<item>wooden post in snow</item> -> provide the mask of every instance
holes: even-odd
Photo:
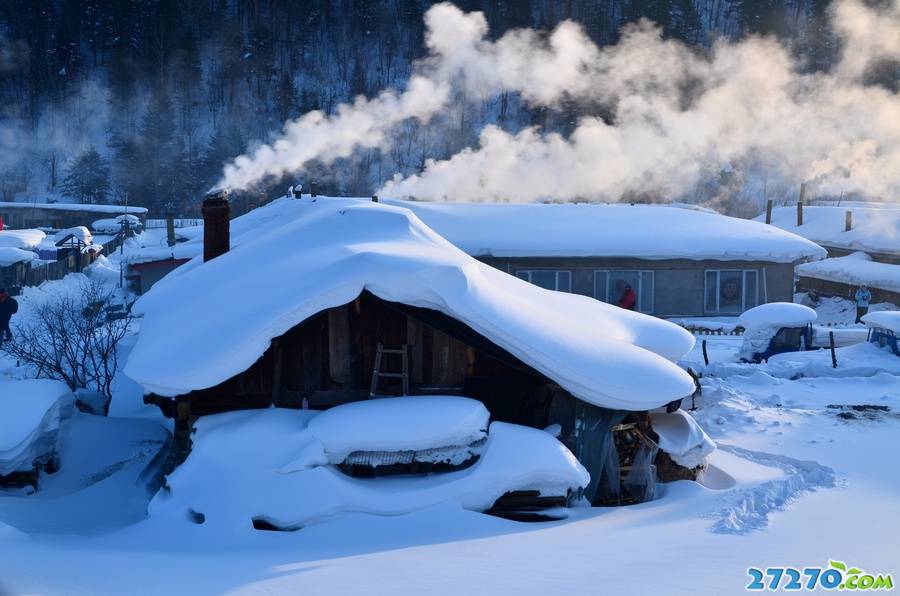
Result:
[[[832,360],[832,364],[833,368],[837,368],[837,360],[836,356],[835,347],[834,332],[829,330],[829,339],[831,356]]]
[[[797,205],[797,226],[803,226],[803,203],[805,198],[806,190],[806,184],[802,182],[800,189],[800,193]]]
[[[772,220],[773,199],[768,199],[766,203],[766,215],[765,224],[771,224]]]
[[[845,231],[851,231],[852,227],[852,213],[851,209],[846,211],[845,220]]]

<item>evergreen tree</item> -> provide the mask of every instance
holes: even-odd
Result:
[[[63,194],[82,203],[106,203],[110,190],[110,184],[109,169],[104,161],[95,148],[91,147],[77,156],[68,168],[62,186]]]

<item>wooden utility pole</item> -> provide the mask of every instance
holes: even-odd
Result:
[[[773,200],[769,198],[766,203],[766,215],[765,224],[771,224],[772,220]]]
[[[803,226],[803,205],[805,197],[806,191],[806,184],[802,182],[800,189],[800,193],[797,205],[797,226]]]

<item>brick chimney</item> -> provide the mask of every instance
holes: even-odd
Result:
[[[229,251],[230,247],[230,205],[227,190],[221,189],[208,192],[204,198],[202,206],[202,214],[204,222],[204,237],[203,258],[204,262],[208,261]]]

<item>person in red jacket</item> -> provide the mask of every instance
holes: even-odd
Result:
[[[625,309],[632,310],[636,310],[636,294],[630,285],[631,284],[626,284],[623,293],[618,302],[618,306]]]

